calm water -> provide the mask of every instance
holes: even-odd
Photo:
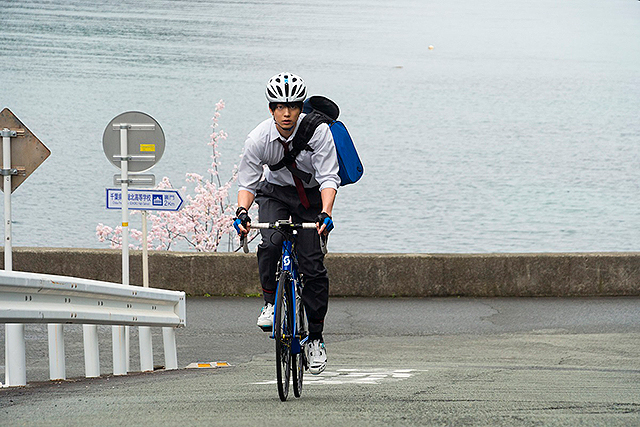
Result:
[[[119,224],[120,212],[105,210],[105,191],[117,171],[102,153],[101,134],[111,119],[122,111],[139,110],[151,114],[163,127],[168,140],[164,157],[151,172],[182,186],[185,172],[207,172],[210,117],[219,98],[227,102],[219,123],[230,135],[222,144],[223,174],[228,174],[237,159],[247,133],[268,114],[262,88],[272,74],[288,69],[304,77],[312,93],[323,93],[337,101],[365,164],[367,173],[361,182],[340,191],[334,214],[337,225],[330,246],[336,252],[481,252],[640,251],[640,79],[640,2],[629,0],[584,0],[516,2],[506,0],[418,1],[329,0],[316,5],[308,1],[87,1],[59,0],[45,1],[0,1],[0,107],[9,107],[52,151],[51,157],[13,194],[15,246],[104,247],[94,236],[96,223]]]

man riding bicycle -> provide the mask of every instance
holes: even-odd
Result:
[[[296,243],[300,269],[304,279],[303,297],[309,325],[309,371],[313,374],[319,374],[325,369],[327,358],[322,334],[324,321],[327,312],[329,282],[320,243],[320,235],[327,235],[333,228],[331,213],[340,182],[337,156],[332,135],[327,124],[322,124],[317,127],[305,150],[299,153],[291,167],[272,170],[263,166],[277,165],[292,148],[291,144],[303,116],[302,109],[307,92],[304,80],[293,74],[284,72],[271,77],[266,88],[266,95],[272,117],[262,122],[249,134],[245,144],[244,153],[238,169],[238,206],[234,226],[240,235],[249,233],[251,220],[247,212],[254,201],[259,205],[259,222],[272,222],[291,218],[295,222],[316,222],[317,230],[300,230]],[[259,272],[265,302],[257,321],[259,327],[270,330],[273,323],[277,263],[281,256],[282,240],[275,230],[261,230],[262,239],[257,252]],[[311,179],[307,184],[292,172],[292,168],[311,174]]]

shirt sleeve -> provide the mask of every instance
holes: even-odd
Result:
[[[238,168],[238,177],[237,181],[239,190],[245,190],[250,192],[255,196],[258,183],[262,177],[263,171],[261,157],[258,151],[258,146],[250,136],[246,139],[244,151]]]
[[[327,124],[321,124],[316,130],[309,144],[313,150],[311,158],[313,166],[315,170],[315,177],[320,186],[320,191],[326,188],[332,188],[337,190],[340,184],[340,179],[338,175],[339,168],[337,154],[335,146],[331,132]]]

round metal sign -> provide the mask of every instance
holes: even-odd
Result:
[[[143,172],[154,166],[163,155],[165,147],[165,138],[163,130],[155,119],[146,113],[133,111],[123,113],[115,117],[107,126],[103,135],[103,150],[109,161],[116,167],[121,168],[121,135],[126,130],[128,165],[128,172]]]

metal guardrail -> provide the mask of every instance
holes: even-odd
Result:
[[[26,377],[24,333],[24,323],[49,323],[50,379],[65,379],[63,323],[83,324],[85,355],[85,371],[87,377],[100,376],[97,328],[98,324],[114,325],[112,333],[113,343],[114,375],[125,375],[128,371],[128,331],[124,326],[139,326],[141,365],[142,371],[153,370],[150,326],[163,327],[163,333],[166,369],[177,369],[177,354],[175,340],[175,328],[186,326],[186,301],[184,292],[136,286],[131,286],[86,279],[34,273],[0,271],[0,323],[6,323],[6,330],[12,329],[12,334],[5,333],[5,386],[26,385]]]

